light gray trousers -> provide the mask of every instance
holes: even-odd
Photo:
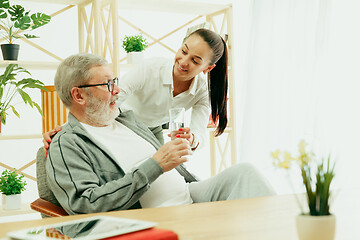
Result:
[[[190,183],[189,188],[191,197],[195,203],[217,201],[238,199],[245,198],[251,198],[265,196],[275,195],[275,192],[268,182],[254,166],[248,163],[240,163],[224,170],[218,174],[206,180]]]

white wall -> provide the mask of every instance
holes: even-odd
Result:
[[[238,112],[239,160],[252,162],[264,170],[267,170],[272,181],[276,187],[288,185],[287,180],[282,178],[282,173],[274,170],[271,163],[270,152],[278,148],[295,153],[300,139],[306,139],[316,152],[318,157],[331,153],[336,161],[336,176],[334,182],[336,188],[359,188],[359,182],[356,174],[360,166],[358,152],[360,127],[359,126],[360,115],[358,110],[360,101],[359,46],[360,30],[358,26],[360,3],[355,0],[336,0],[324,1],[318,0],[286,0],[248,0],[239,2],[241,14],[239,46],[240,50],[240,74],[236,79],[238,95],[237,108]]]

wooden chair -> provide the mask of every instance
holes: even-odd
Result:
[[[53,129],[58,125],[62,125],[63,124],[67,121],[67,117],[68,111],[58,96],[54,86],[50,85],[48,86],[44,86],[47,90],[48,91],[42,90],[41,91],[42,106],[43,116],[43,124],[42,122],[43,129],[43,133],[47,132]]]
[[[40,148],[37,153],[36,160],[36,167],[37,185],[40,198],[39,198],[30,204],[31,209],[40,212],[43,218],[48,217],[56,217],[67,216],[68,214],[61,206],[49,188],[47,184],[46,177],[46,171],[45,167],[46,159],[45,154],[43,148]]]
[[[66,211],[62,208],[51,191],[47,185],[46,178],[46,173],[45,166],[46,158],[42,148],[38,150],[36,158],[36,165],[37,185],[40,198],[39,198],[30,204],[31,209],[40,212],[43,218],[46,217],[57,217],[64,216],[68,215]],[[56,91],[54,86],[45,86],[47,91],[41,89],[42,109],[44,115],[43,122],[43,133],[48,131],[54,129],[56,125],[61,125],[67,121],[67,111],[65,107],[57,95]]]
[[[39,198],[30,204],[31,209],[32,209],[41,213],[43,217],[57,217],[66,216],[68,215],[66,211],[61,207],[50,202],[44,199],[40,198]]]
[[[40,198],[39,198],[30,204],[30,208],[41,213],[42,218],[51,217],[58,217],[67,216],[68,214],[60,205],[53,194],[50,190],[47,184],[46,179],[46,172],[45,165],[46,159],[45,154],[43,148],[40,148],[37,153],[36,160],[36,165],[37,185]],[[46,237],[54,237],[60,239],[71,239],[54,228],[46,228]]]

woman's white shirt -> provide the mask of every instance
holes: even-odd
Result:
[[[169,109],[176,107],[183,107],[187,110],[192,108],[190,125],[191,131],[196,135],[195,139],[201,143],[206,140],[206,128],[208,123],[210,112],[210,108],[208,91],[207,76],[202,73],[196,76],[188,90],[174,97],[173,96],[173,78],[172,74],[173,68],[173,60],[162,58],[146,59],[143,63],[133,68],[120,79],[119,86],[121,90],[119,94],[119,98],[118,103],[122,110],[132,110],[137,118],[144,122],[147,126],[152,127],[159,126],[169,121]]]

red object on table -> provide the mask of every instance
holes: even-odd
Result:
[[[154,240],[179,240],[178,235],[174,232],[170,230],[161,229],[157,228],[149,228],[151,229],[147,229],[129,233],[111,237],[103,239],[104,240]]]

